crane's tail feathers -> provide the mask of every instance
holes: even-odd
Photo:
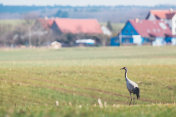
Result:
[[[134,92],[136,95],[138,100],[140,97],[140,89],[137,87],[135,87]]]

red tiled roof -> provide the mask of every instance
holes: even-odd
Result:
[[[165,37],[166,34],[171,34],[171,31],[168,25],[162,21],[158,20],[153,20],[155,21],[149,20],[129,20],[129,21],[133,26],[138,33],[143,37],[152,37],[150,36],[159,37]]]
[[[43,27],[47,29],[51,27],[54,21],[54,19],[39,19],[39,20]]]
[[[160,19],[170,19],[176,14],[176,10],[151,10],[150,13]]]
[[[95,19],[77,19],[61,18],[56,18],[55,21],[56,24],[61,31],[61,32],[66,33],[71,33],[76,34],[80,33],[93,34],[102,34],[102,31],[100,26],[97,20]]]

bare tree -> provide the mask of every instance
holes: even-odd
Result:
[[[38,17],[37,15],[32,13],[29,13],[24,15],[24,21],[25,19],[24,25],[28,30],[28,37],[29,47],[33,46],[32,45],[32,27],[34,26],[35,22]]]

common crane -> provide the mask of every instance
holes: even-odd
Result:
[[[129,105],[131,105],[132,99],[134,104],[134,100],[132,95],[131,97],[131,92],[132,94],[136,94],[138,100],[140,97],[140,91],[138,85],[139,84],[137,84],[131,80],[129,78],[128,80],[127,73],[127,68],[125,67],[124,67],[119,70],[125,70],[125,77],[127,88],[130,94],[130,98],[131,98]]]

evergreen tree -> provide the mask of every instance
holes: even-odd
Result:
[[[107,23],[107,27],[111,32],[113,29],[113,28],[110,21],[108,21]]]

